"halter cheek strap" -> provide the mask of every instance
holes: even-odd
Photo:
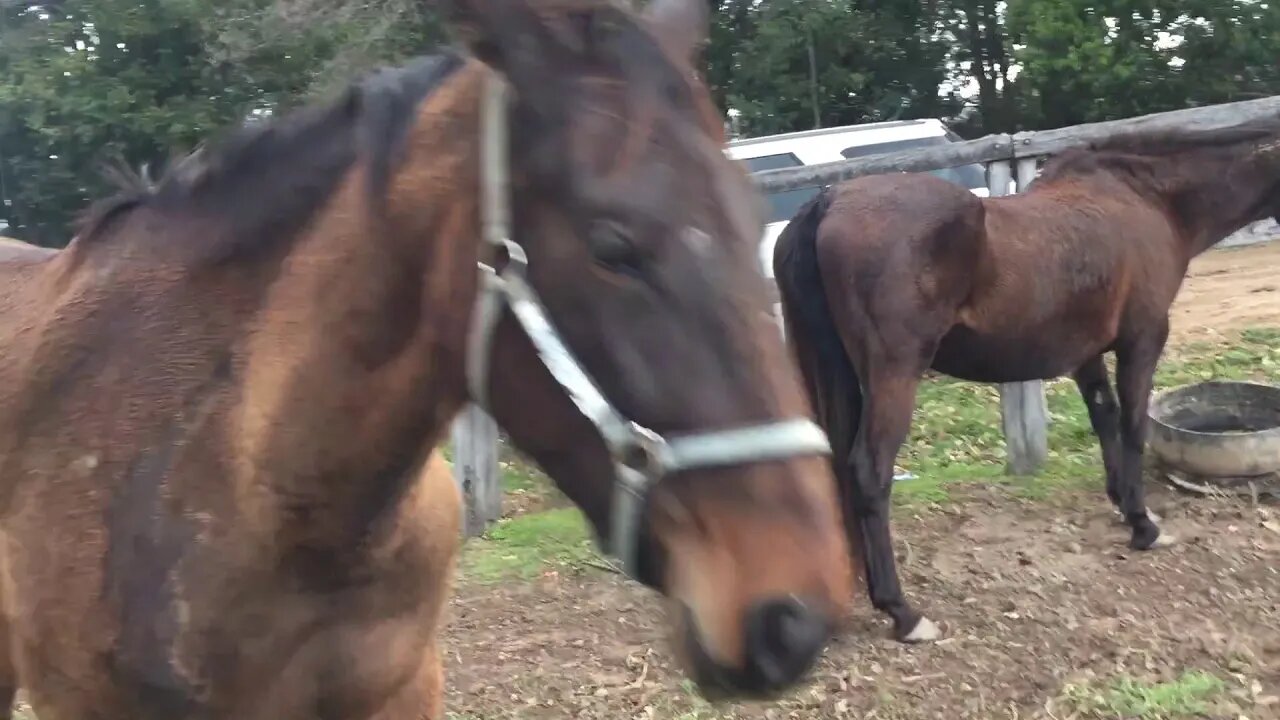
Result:
[[[479,264],[479,286],[468,343],[467,378],[473,403],[488,408],[487,390],[494,329],[503,309],[509,309],[534,346],[538,356],[581,413],[593,423],[608,448],[615,468],[608,538],[596,538],[604,551],[618,558],[624,571],[633,578],[638,574],[640,533],[646,497],[658,480],[671,473],[781,460],[799,456],[831,454],[828,440],[821,428],[808,418],[795,418],[744,427],[713,430],[666,438],[626,418],[615,409],[564,342],[527,277],[528,260],[523,248],[511,239],[509,169],[507,124],[509,107],[506,83],[494,74],[487,82],[482,111],[481,176],[481,204],[484,246],[495,255],[504,250],[508,260],[500,271],[482,260]]]

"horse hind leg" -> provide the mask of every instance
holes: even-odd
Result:
[[[884,290],[874,303],[856,295],[842,304],[833,301],[842,343],[851,361],[862,391],[861,406],[853,442],[840,478],[842,507],[851,545],[861,549],[868,594],[874,607],[892,617],[896,639],[910,643],[935,641],[942,634],[936,624],[917,610],[904,596],[895,559],[890,526],[894,460],[909,435],[919,382],[932,363],[942,336],[950,325],[955,310],[917,295],[909,282],[893,289],[900,294],[891,298]],[[897,312],[877,316],[872,308],[896,308]]]
[[[884,385],[879,382],[883,376],[875,372],[880,366],[851,360],[864,355],[862,346],[850,340],[869,335],[860,331],[845,333],[835,329],[838,358],[833,357],[829,346],[823,347],[821,338],[811,337],[808,330],[783,306],[788,340],[802,371],[808,394],[831,442],[838,495],[850,552],[852,573],[862,573],[873,607],[892,618],[895,637],[904,642],[924,642],[936,639],[940,634],[936,626],[907,601],[902,591],[893,552],[889,507],[893,457],[909,431],[916,379],[901,387],[902,393],[892,392],[893,380]],[[836,315],[838,324],[859,328],[866,327],[865,316],[855,303]],[[857,364],[874,369],[870,376],[862,377]],[[887,468],[881,460],[888,457]]]
[[[892,617],[895,627],[895,637],[904,642],[913,643],[935,641],[941,634],[936,624],[917,610],[904,596],[895,559],[890,528],[890,502],[894,459],[909,433],[919,377],[903,372],[875,369],[868,373],[864,382],[866,393],[861,421],[848,462],[852,481],[845,510],[847,521],[852,521],[851,532],[856,532],[863,550],[868,591],[873,606]]]
[[[1132,530],[1130,546],[1141,551],[1174,545],[1178,541],[1175,536],[1160,531],[1156,520],[1146,509],[1143,472],[1143,453],[1147,433],[1149,397],[1153,386],[1154,373],[1169,330],[1165,324],[1141,336],[1124,343],[1117,350],[1117,384],[1120,408],[1120,464],[1116,479],[1116,487],[1120,502],[1120,510]]]

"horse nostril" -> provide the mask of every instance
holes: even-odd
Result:
[[[811,609],[796,597],[759,602],[746,616],[746,671],[749,678],[762,690],[777,689],[792,684],[813,665],[828,635],[829,627],[825,616]]]

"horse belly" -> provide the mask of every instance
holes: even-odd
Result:
[[[956,326],[940,342],[931,367],[936,371],[963,380],[987,383],[1020,382],[1055,378],[1072,373],[1088,360],[1102,353],[1107,348],[1096,338],[1073,337],[1071,333],[1059,331],[1034,331],[1012,335],[978,332],[964,326]]]

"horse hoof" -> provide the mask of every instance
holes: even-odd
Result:
[[[931,642],[935,641],[941,637],[941,631],[935,623],[926,617],[921,617],[912,631],[902,638],[903,642],[913,644]]]
[[[1167,548],[1172,546],[1178,544],[1179,540],[1175,535],[1164,531],[1157,531],[1158,534],[1150,541],[1143,541],[1136,537],[1132,540],[1130,544],[1133,549],[1141,551],[1147,551]]]

